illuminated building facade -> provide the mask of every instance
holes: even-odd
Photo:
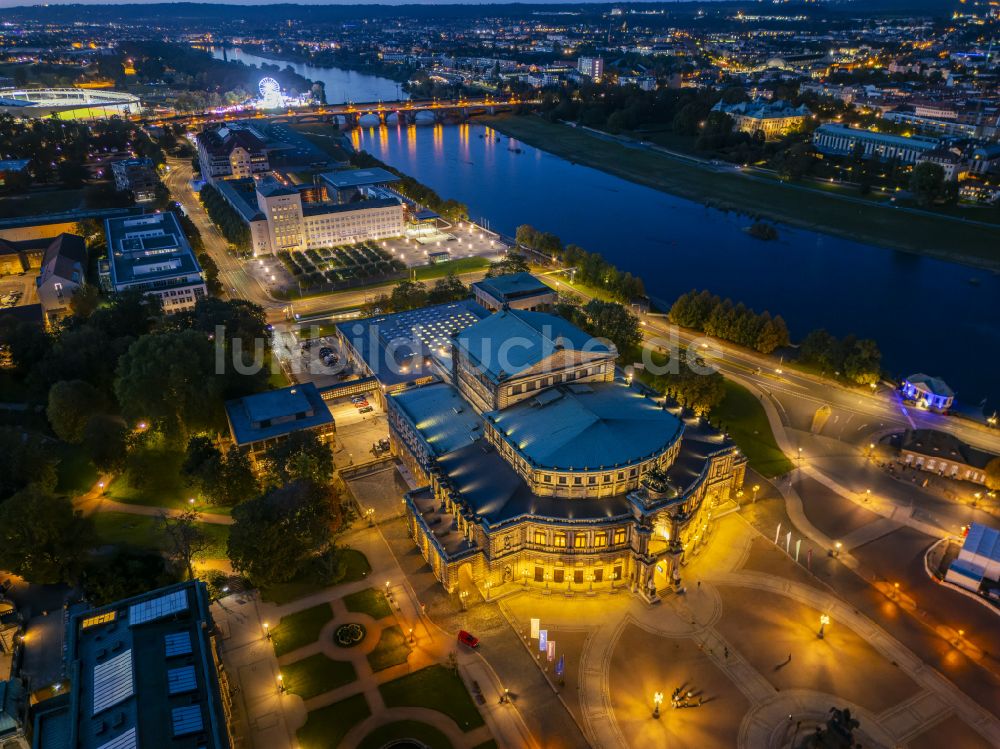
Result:
[[[442,584],[451,592],[468,583],[490,588],[508,583],[584,593],[624,586],[652,602],[660,592],[680,587],[684,558],[708,539],[713,513],[743,485],[746,460],[732,442],[697,418],[685,417],[680,408],[655,399],[614,370],[615,347],[597,341],[563,319],[547,313],[504,309],[468,326],[452,338],[450,376],[428,384],[390,392],[386,397],[393,452],[420,487],[405,497],[410,534]]]

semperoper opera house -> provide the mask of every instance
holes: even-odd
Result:
[[[713,512],[733,498],[744,479],[746,460],[732,441],[672,403],[652,397],[615,370],[616,347],[592,337],[560,317],[543,312],[504,308],[488,316],[467,315],[461,328],[452,330],[449,347],[438,343],[421,353],[404,346],[408,371],[419,358],[422,376],[401,388],[391,374],[375,373],[394,382],[382,388],[388,413],[392,449],[415,488],[404,497],[410,533],[439,580],[450,592],[458,588],[460,579],[487,588],[513,583],[580,593],[626,587],[653,602],[661,591],[679,588],[684,561],[708,539]],[[386,361],[386,355],[351,346],[352,356],[363,356],[370,365]],[[381,328],[398,330],[402,323],[389,314],[378,321]]]

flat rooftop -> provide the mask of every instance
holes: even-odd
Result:
[[[561,470],[606,468],[631,465],[663,453],[682,435],[683,423],[652,400],[620,380],[612,382],[570,384],[549,389],[505,409],[484,414],[508,443],[536,466]]]
[[[247,396],[225,402],[225,408],[234,438],[238,445],[245,445],[264,440],[283,436],[298,431],[333,424],[334,420],[318,389],[311,383],[301,383],[293,386]]]
[[[321,179],[336,190],[378,185],[395,182],[399,180],[398,176],[382,168],[372,168],[344,170],[325,173],[321,175]]]
[[[115,285],[140,283],[145,284],[161,283],[176,278],[200,274],[202,270],[174,214],[170,212],[165,212],[132,217],[107,218],[105,224],[112,281]]]
[[[358,211],[396,206],[401,205],[402,201],[395,197],[364,200],[345,204],[317,203],[302,203],[303,216],[312,216],[347,213]]]
[[[172,746],[181,749],[223,748],[229,746],[215,665],[208,633],[212,627],[205,584],[194,581],[171,586],[95,609],[84,609],[70,614],[66,659],[73,690],[65,710],[47,716],[51,730],[43,730],[35,745],[40,749],[134,749],[151,746]]]
[[[448,372],[451,368],[451,351],[452,337],[488,315],[487,311],[470,299],[422,308],[409,311],[344,322],[337,324],[338,331],[383,385],[389,387],[420,379],[434,373],[434,360]]]
[[[490,278],[485,278],[474,283],[473,286],[482,290],[498,300],[507,300],[535,296],[541,294],[555,293],[556,291],[530,273],[523,272]]]

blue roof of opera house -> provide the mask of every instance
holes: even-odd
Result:
[[[486,374],[495,381],[501,381],[528,369],[560,350],[566,349],[599,353],[604,355],[617,353],[612,344],[593,337],[563,318],[552,314],[521,310],[502,310],[463,330],[455,339],[455,345],[482,367]]]
[[[435,383],[421,387],[408,389],[390,396],[420,434],[437,457],[473,443],[482,435],[482,420],[471,406],[454,387],[445,383]]]
[[[683,425],[679,419],[622,381],[606,383],[576,383],[550,389],[506,409],[483,414],[508,442],[534,465],[556,469],[594,469],[634,464],[663,453],[681,436]]]

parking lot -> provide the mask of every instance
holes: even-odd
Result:
[[[35,304],[38,303],[37,294],[35,288],[35,275],[26,273],[19,275],[0,276],[0,308],[5,308]]]
[[[358,376],[347,357],[343,355],[334,335],[305,340],[291,345],[289,366],[297,382],[311,382],[320,388],[340,383]]]

